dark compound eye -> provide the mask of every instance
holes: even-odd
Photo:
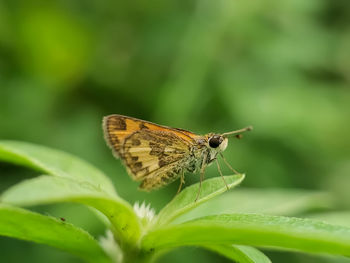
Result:
[[[223,139],[221,136],[216,135],[212,136],[209,140],[209,146],[212,148],[216,148],[222,143]]]

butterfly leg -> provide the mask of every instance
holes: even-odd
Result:
[[[178,189],[176,195],[181,191],[182,186],[185,182],[184,177],[184,171],[181,175],[180,180],[180,184]]]
[[[203,160],[200,172],[200,178],[199,189],[196,197],[195,202],[198,200],[201,190],[202,182],[204,178],[204,176],[206,165],[206,154],[203,159]]]
[[[214,160],[216,161],[217,167],[220,174],[226,186],[227,190],[229,190],[229,186],[227,184],[223,175],[219,164],[218,159]]]
[[[232,171],[236,174],[241,174],[233,168],[232,167],[227,161],[221,152],[220,155],[224,161],[225,163],[231,171]]]

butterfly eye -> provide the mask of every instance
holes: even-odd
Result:
[[[209,140],[209,146],[212,148],[216,148],[222,143],[223,139],[221,136],[216,135],[212,136]]]

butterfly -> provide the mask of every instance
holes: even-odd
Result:
[[[131,177],[136,181],[140,181],[140,189],[147,191],[159,188],[172,182],[180,178],[179,192],[184,182],[184,176],[185,172],[200,173],[200,186],[197,197],[198,198],[204,176],[205,168],[215,161],[217,165],[219,173],[223,177],[217,156],[220,155],[228,167],[236,173],[239,173],[230,166],[222,154],[228,144],[228,137],[232,135],[241,136],[242,132],[252,130],[251,126],[238,130],[221,134],[215,133],[209,133],[205,135],[198,135],[186,130],[159,125],[154,123],[122,115],[113,114],[103,118],[103,129],[106,142],[108,146],[112,149],[114,156],[121,159]],[[227,189],[228,187],[224,179]]]

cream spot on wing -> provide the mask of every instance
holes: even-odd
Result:
[[[153,171],[159,168],[159,166],[157,162],[154,162],[153,164],[149,166],[149,171]]]
[[[143,147],[145,148],[137,147],[132,147],[128,149],[128,152],[131,153],[144,152],[148,152],[148,154],[151,150],[151,148],[149,147]]]
[[[176,151],[176,149],[174,148],[166,147],[164,150],[165,153],[171,153]]]
[[[145,161],[141,159],[140,161],[142,162],[142,166],[143,168],[146,167],[151,167],[149,168],[150,170],[153,168],[150,168],[156,165],[157,167],[155,168],[159,168],[158,165],[157,158],[155,161],[155,159],[147,161]]]

